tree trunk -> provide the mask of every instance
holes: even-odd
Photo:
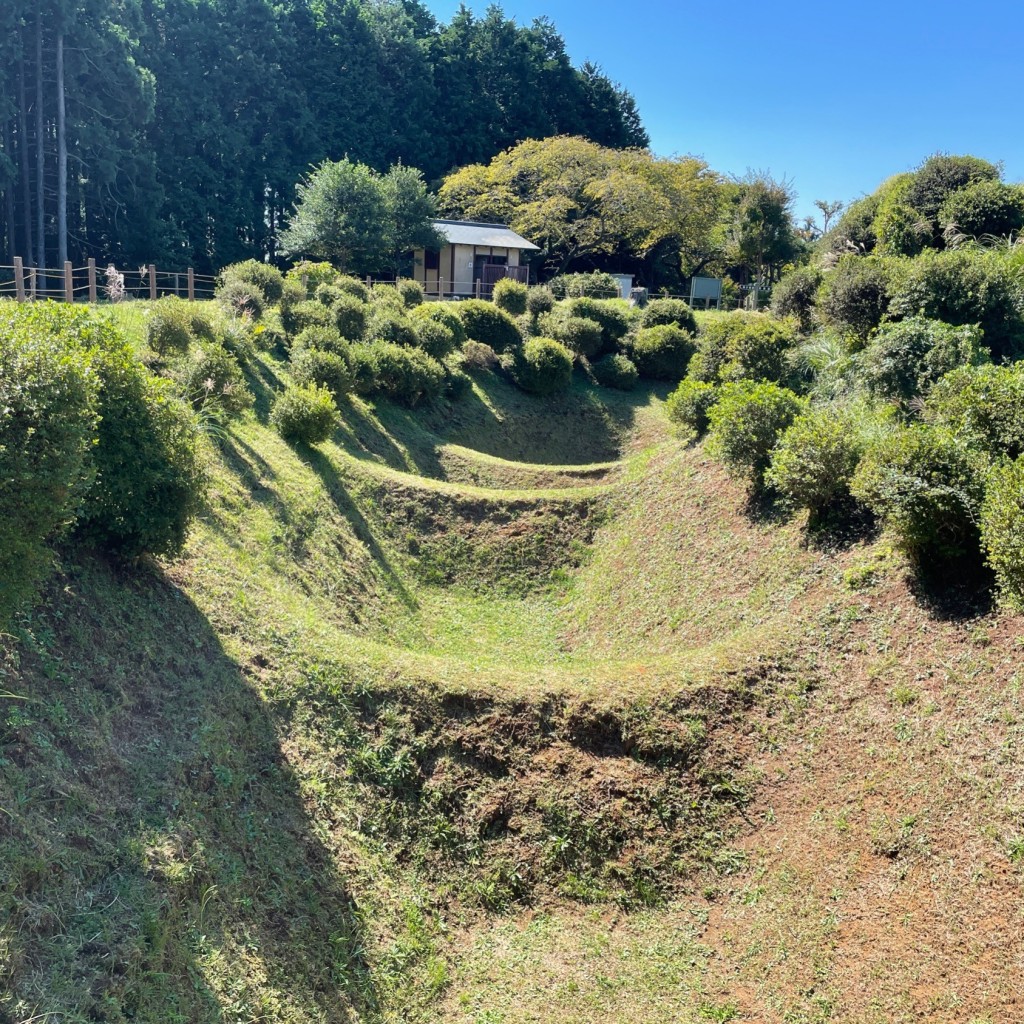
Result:
[[[39,279],[39,289],[46,291],[45,194],[45,124],[43,110],[44,93],[43,72],[43,59],[42,11],[40,6],[37,10],[36,30],[36,195],[37,266],[41,272]]]
[[[19,87],[18,136],[18,150],[20,177],[22,186],[22,220],[24,231],[25,248],[24,257],[30,266],[35,264],[35,249],[33,231],[33,218],[31,184],[29,165],[27,118],[27,105],[24,68],[23,62],[19,72]]]
[[[58,267],[63,267],[68,258],[67,229],[67,180],[68,162],[66,128],[64,65],[64,36],[61,30],[57,35],[56,50],[57,120],[58,175],[57,214],[58,240]]]
[[[16,186],[16,178],[12,177],[5,185],[4,194],[4,214],[6,225],[7,263],[12,265],[16,252],[14,191]],[[10,121],[4,123],[3,138],[3,148],[13,168],[14,164],[11,156],[13,149],[13,138]]]

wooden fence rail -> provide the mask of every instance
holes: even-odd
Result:
[[[26,265],[22,258],[16,256],[12,265],[0,265],[0,297],[12,298],[20,302],[48,299],[70,303],[82,301],[94,304],[102,300],[141,299],[154,300],[165,295],[173,295],[192,301],[213,298],[217,280],[216,276],[196,274],[192,267],[182,271],[160,271],[153,263],[131,271],[112,267],[99,268],[94,258],[78,268],[66,261],[62,269],[50,268],[44,270]]]

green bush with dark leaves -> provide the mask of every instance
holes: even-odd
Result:
[[[695,316],[691,308],[685,300],[666,298],[650,300],[640,315],[640,326],[646,328],[664,325],[674,325],[683,329],[694,336],[697,332],[697,325]]]
[[[468,338],[488,345],[499,353],[513,350],[522,344],[522,337],[515,321],[509,314],[488,301],[471,299],[459,302],[456,307]]]
[[[367,328],[369,306],[347,292],[341,292],[331,307],[333,318],[333,323],[342,337],[350,341],[359,341],[363,339]]]
[[[669,324],[639,329],[627,342],[627,353],[636,366],[640,376],[655,380],[678,381],[685,376],[691,359],[696,351],[696,343],[692,335],[682,328]]]
[[[215,296],[220,305],[231,315],[258,320],[262,317],[267,307],[266,300],[260,288],[246,281],[236,278],[226,279],[218,288]]]
[[[183,397],[197,410],[210,415],[215,419],[240,415],[253,405],[253,396],[247,385],[238,360],[221,345],[213,344],[195,348],[174,367],[174,378]]]
[[[1003,600],[1018,611],[1024,611],[1024,457],[1019,457],[1014,461],[1006,461],[994,467],[988,475],[980,518],[980,533],[988,564],[993,569]]]
[[[315,290],[314,297],[317,301],[328,307],[333,307],[336,302],[343,296],[348,295],[334,284],[321,284]]]
[[[529,288],[526,301],[526,313],[535,318],[544,313],[552,312],[556,300],[554,293],[546,286],[539,285]]]
[[[703,326],[697,344],[697,350],[690,367],[690,377],[710,383],[735,381],[743,379],[781,381],[789,374],[788,352],[795,345],[796,335],[791,323],[760,313],[734,311],[708,319]]]
[[[416,323],[426,320],[432,320],[442,324],[452,331],[455,348],[461,348],[467,339],[464,327],[454,304],[442,302],[429,302],[417,307],[411,311],[411,319]]]
[[[415,346],[418,342],[418,335],[413,321],[405,314],[404,309],[396,309],[385,303],[374,307],[367,322],[365,337],[369,342],[383,342],[406,346]]]
[[[762,486],[764,472],[768,468],[773,450],[782,434],[806,408],[806,403],[791,391],[772,382],[743,380],[720,387],[718,400],[709,410],[709,444],[711,453],[722,461],[731,475],[746,479],[756,490]]]
[[[147,342],[151,348],[161,356],[185,353],[195,339],[193,328],[193,311],[192,304],[171,295],[157,301],[149,311],[146,323]]]
[[[509,278],[503,278],[494,284],[493,295],[493,300],[496,305],[514,317],[524,315],[527,311],[527,298],[529,289],[525,283]]]
[[[445,367],[422,350],[384,342],[377,342],[369,346],[374,363],[374,390],[382,393],[392,399],[409,407],[414,407],[422,400],[435,398],[443,392],[446,382]]]
[[[611,354],[605,356],[593,364],[591,368],[594,378],[600,385],[618,390],[627,391],[633,390],[638,382],[639,374],[635,365],[629,358],[621,354]]]
[[[301,385],[320,385],[328,389],[337,400],[352,390],[353,378],[348,359],[337,352],[320,350],[316,348],[304,348],[292,359],[292,375],[295,382]]]
[[[255,260],[248,260],[243,262],[232,264],[224,268],[221,273],[221,282],[225,284],[232,281],[239,281],[258,289],[266,306],[276,305],[282,298],[284,283],[284,277],[277,268]]]
[[[311,326],[303,329],[295,338],[292,344],[291,349],[293,359],[304,349],[311,348],[346,356],[350,347],[348,343],[334,327],[324,326]]]
[[[599,355],[603,346],[603,336],[601,326],[598,322],[581,316],[569,316],[565,317],[551,317],[551,326],[556,339],[573,353],[590,358]]]
[[[817,307],[822,320],[827,324],[861,339],[866,338],[879,324],[890,307],[890,277],[885,264],[880,258],[846,255],[840,259],[835,268],[825,276],[817,297]],[[910,315],[918,311],[911,310]]]
[[[912,560],[923,565],[968,557],[978,553],[978,518],[983,495],[987,459],[969,447],[947,428],[928,424],[915,424],[877,440],[869,446],[852,481],[851,492],[892,529],[900,546]]]
[[[308,327],[314,326],[321,327],[334,327],[334,317],[330,308],[315,300],[305,300],[286,309],[282,308],[281,313],[282,324],[288,336],[295,336]]]
[[[412,279],[401,279],[396,282],[396,289],[405,307],[409,309],[416,307],[423,304],[425,300],[425,293],[423,285]]]
[[[334,279],[333,283],[343,292],[351,296],[364,303],[369,303],[371,300],[371,290],[364,282],[355,277],[343,275],[339,275]]]
[[[821,271],[812,267],[804,267],[791,272],[772,287],[771,310],[776,317],[793,317],[799,324],[802,331],[809,331],[813,326],[816,297],[822,280]]]
[[[1018,185],[1008,185],[995,180],[983,180],[952,193],[943,203],[938,213],[940,225],[948,236],[963,235],[976,238],[993,237],[1008,237],[1021,231],[1024,226],[1024,190]]]
[[[516,383],[527,392],[538,395],[549,395],[565,391],[570,385],[572,377],[573,355],[564,345],[553,339],[543,338],[530,338],[516,354],[512,371]]]
[[[289,385],[278,397],[271,411],[270,422],[285,439],[291,443],[312,445],[328,440],[340,423],[340,418],[331,392],[325,387],[315,384]]]
[[[585,297],[603,299],[615,298],[619,296],[619,289],[616,280],[609,274],[595,271],[587,273],[573,273],[556,276],[549,282],[548,287],[557,299]]]
[[[925,417],[929,420],[946,426],[960,438],[993,458],[1004,457],[1015,459],[1024,454],[1024,362],[1004,366],[986,365],[961,367],[944,376],[931,391],[925,409]]]
[[[677,388],[666,398],[666,413],[670,421],[683,437],[693,440],[698,440],[704,436],[708,429],[710,412],[718,400],[719,390],[714,384],[688,378],[681,381]]]
[[[417,320],[414,324],[419,347],[434,359],[441,360],[456,350],[455,333],[448,325],[436,319],[424,318]]]
[[[616,351],[628,333],[633,323],[632,310],[624,300],[618,299],[605,300],[586,298],[570,300],[567,305],[573,316],[586,318],[599,324],[602,331],[602,352],[609,353]]]

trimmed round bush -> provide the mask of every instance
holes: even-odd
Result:
[[[276,305],[280,300],[283,292],[284,278],[280,271],[271,265],[254,260],[248,260],[225,267],[221,272],[221,282],[226,283],[233,281],[241,281],[254,287],[260,291],[266,306]]]
[[[771,463],[765,477],[767,483],[774,487],[794,505],[808,510],[812,524],[824,517],[827,512],[849,497],[850,483],[859,463],[864,447],[852,418],[831,407],[820,407],[797,417],[783,433],[771,457]]]
[[[980,526],[981,538],[987,561],[994,572],[1003,600],[1018,611],[1024,611],[1024,457],[1011,462],[1005,462],[993,468],[988,477],[981,509]]]
[[[375,367],[375,380],[374,389],[407,406],[413,407],[423,398],[434,398],[441,394],[445,386],[446,376],[443,366],[420,349],[406,347],[385,342],[378,342],[371,345]]]
[[[456,348],[461,348],[467,339],[463,323],[452,303],[440,302],[429,302],[417,307],[411,311],[410,316],[413,321],[430,320],[441,323],[452,331]]]
[[[507,313],[490,302],[482,300],[471,299],[457,303],[457,310],[468,338],[487,344],[497,352],[501,353],[518,347],[523,341],[515,320]]]
[[[60,536],[74,520],[81,500],[93,479],[92,450],[97,428],[97,380],[88,355],[78,336],[87,323],[80,310],[48,303],[27,305],[6,303],[0,306],[0,524],[0,628],[33,592],[52,558],[47,542]]]
[[[506,277],[495,283],[493,290],[493,300],[496,305],[514,317],[524,315],[527,311],[527,298],[529,289],[525,283]]]
[[[544,313],[552,312],[556,300],[553,292],[546,286],[537,285],[528,289],[526,300],[526,313],[535,318]]]
[[[861,338],[866,338],[878,325],[889,308],[890,296],[889,276],[881,259],[848,255],[840,259],[835,268],[825,276],[818,294],[818,310],[825,323]]]
[[[160,355],[179,354],[186,352],[194,339],[193,330],[193,312],[189,303],[175,297],[168,296],[157,301],[150,310],[146,321],[147,341],[150,347]]]
[[[563,318],[551,318],[557,340],[575,354],[593,358],[601,353],[603,342],[603,336],[600,324],[595,321],[579,316],[571,316]]]
[[[352,379],[352,392],[363,395],[372,393],[375,389],[377,368],[375,353],[376,346],[371,344],[358,344],[352,346],[348,356],[349,367]]]
[[[937,154],[926,160],[912,176],[912,180],[906,194],[907,203],[927,219],[935,221],[942,204],[949,195],[974,183],[987,180],[997,180],[999,176],[998,167],[977,157]]]
[[[379,283],[373,286],[370,295],[371,304],[375,307],[389,310],[397,315],[407,315],[408,309],[402,296],[395,285]]]
[[[602,358],[593,364],[591,368],[594,378],[600,385],[618,390],[629,391],[635,388],[639,378],[639,374],[635,365],[629,358],[621,354],[610,354]]]
[[[314,300],[306,300],[286,310],[282,308],[281,315],[282,324],[288,335],[293,336],[310,326],[333,327],[334,323],[332,312],[329,308]]]
[[[387,304],[374,307],[368,321],[365,336],[368,341],[378,341],[407,346],[415,346],[419,342],[414,323],[400,310],[396,310]]]
[[[296,337],[292,345],[292,354],[293,360],[301,350],[313,348],[343,356],[347,355],[349,348],[348,342],[343,339],[335,327],[324,326],[311,326],[303,329]]]
[[[498,356],[490,346],[473,340],[467,340],[462,347],[466,370],[473,371],[494,370],[498,364]]]
[[[83,504],[78,526],[85,537],[128,559],[147,553],[172,557],[182,550],[190,524],[202,508],[207,483],[200,434],[194,412],[176,395],[173,383],[151,376],[125,345],[114,344],[98,353],[95,363],[100,380],[98,441],[93,457],[97,476]]]
[[[720,390],[719,399],[709,411],[709,447],[711,452],[724,463],[731,475],[747,479],[754,488],[760,488],[774,448],[780,436],[806,408],[806,403],[790,390],[766,381],[756,382],[745,380],[723,385]]]
[[[368,306],[350,294],[342,292],[332,306],[333,322],[342,337],[351,341],[361,341],[365,334],[368,320]]]
[[[677,388],[666,398],[666,413],[670,421],[684,437],[698,440],[704,436],[708,429],[710,411],[719,398],[719,390],[714,384],[687,378],[681,381]]]
[[[336,399],[352,391],[353,377],[347,358],[337,353],[313,348],[303,348],[292,361],[292,375],[295,382],[301,385],[320,385],[328,389]]]
[[[278,397],[271,411],[270,422],[286,440],[292,443],[313,445],[326,441],[340,424],[340,417],[331,392],[325,387],[314,384],[288,386]]]
[[[549,288],[557,299],[585,297],[598,298],[614,298],[619,296],[618,284],[610,274],[596,271],[587,273],[575,273],[556,276],[549,283]]]
[[[627,334],[632,324],[632,310],[625,301],[620,299],[605,300],[581,298],[568,301],[568,307],[573,316],[583,317],[599,324],[602,331],[602,352],[614,352]]]
[[[682,328],[669,324],[639,329],[628,343],[628,353],[641,376],[657,380],[678,381],[685,375],[691,358],[696,350],[696,345],[691,334]]]
[[[536,395],[549,395],[567,390],[571,383],[573,362],[572,353],[555,339],[531,338],[525,342],[515,359],[512,372],[514,380],[524,390]]]
[[[885,522],[893,531],[900,547],[916,562],[955,560],[978,553],[978,517],[983,495],[986,461],[980,453],[971,450],[948,429],[929,424],[915,424],[876,441],[869,446],[852,481],[851,492]]]
[[[813,315],[816,297],[822,278],[820,271],[815,268],[807,267],[794,270],[772,287],[771,312],[779,317],[794,317],[804,332],[809,331],[813,325]]]
[[[791,324],[762,313],[738,311],[710,318],[705,324],[700,335],[696,353],[690,366],[690,377],[709,382],[725,382],[745,379],[756,380],[782,381],[788,374],[789,367],[787,353],[797,340]]]
[[[343,292],[350,295],[355,298],[364,303],[369,303],[371,299],[371,291],[364,282],[356,278],[349,276],[338,276],[333,283]]]
[[[343,296],[348,294],[333,284],[321,284],[316,289],[313,297],[327,307],[333,307],[336,302]]]
[[[232,315],[258,320],[262,317],[266,307],[266,303],[262,292],[257,286],[238,279],[228,279],[216,291],[215,298],[226,311]]]
[[[425,294],[423,285],[416,281],[411,279],[399,279],[396,284],[396,289],[402,300],[404,305],[408,309],[413,308],[423,304],[425,299]]]
[[[958,367],[982,361],[981,331],[974,325],[957,327],[921,317],[915,317],[898,323],[884,325],[860,355],[859,360],[864,381],[872,394],[890,400],[905,402],[928,392],[934,383],[946,373]]]
[[[430,319],[418,319],[414,325],[418,340],[419,347],[434,359],[441,360],[456,350],[455,336],[450,327],[438,320]]]
[[[926,418],[949,428],[968,443],[995,458],[1002,456],[1014,459],[1024,454],[1024,362],[1004,366],[988,365],[959,367],[943,377],[931,390],[925,410]]]
[[[652,300],[644,307],[640,317],[640,327],[646,328],[664,325],[674,325],[680,327],[692,335],[697,334],[697,325],[695,316],[689,305],[684,300],[678,299],[665,298]]]
[[[308,299],[306,290],[301,281],[288,277],[284,281],[279,307],[282,320],[298,305]]]
[[[219,415],[236,416],[253,406],[253,396],[247,385],[238,360],[224,348],[218,345],[209,345],[195,350],[175,367],[174,377],[184,398],[196,409]]]
[[[319,286],[324,284],[335,285],[341,275],[333,265],[327,262],[316,262],[305,260],[294,265],[285,275],[285,282],[295,282],[305,290],[304,299],[314,295]],[[307,282],[303,286],[303,279]]]
[[[960,234],[978,238],[985,236],[1006,237],[1018,232],[1024,227],[1024,190],[1019,186],[1010,186],[996,180],[984,180],[970,185],[951,194],[943,203],[939,211],[939,222],[947,234]]]

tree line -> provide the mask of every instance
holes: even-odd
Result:
[[[571,134],[611,148],[644,147],[649,143],[633,97],[591,64],[574,67],[554,23],[544,18],[520,27],[495,5],[481,18],[463,8],[445,25],[418,0],[8,0],[0,8],[0,249],[7,264],[15,254],[42,268],[91,257],[127,265],[151,261],[208,272],[244,258],[278,259],[277,240],[294,206],[297,184],[313,165],[347,156],[380,171],[397,164],[418,167],[433,184],[459,166],[484,162],[523,139]]]

